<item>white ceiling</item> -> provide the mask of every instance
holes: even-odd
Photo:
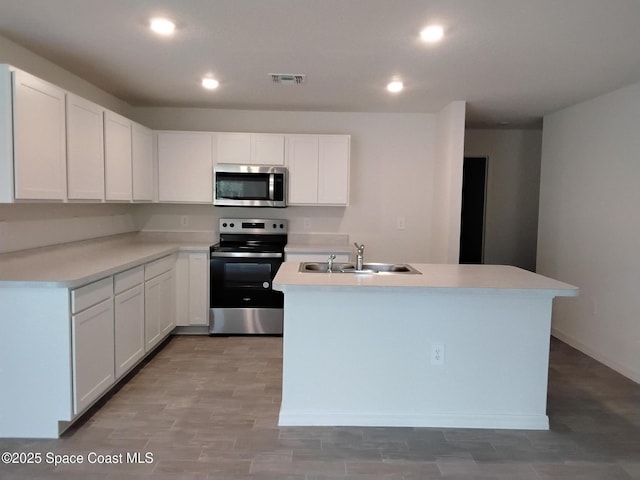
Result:
[[[105,0],[0,0],[0,35],[26,47],[135,106],[179,106],[242,109],[385,112],[436,112],[453,100],[467,100],[467,123],[471,126],[537,126],[544,114],[640,80],[640,0]],[[178,23],[178,31],[172,39],[155,37],[147,28],[148,17],[160,14],[170,15]],[[436,46],[423,44],[417,38],[422,27],[432,21],[442,22],[447,30],[445,41]],[[308,75],[304,86],[273,85],[268,73],[300,73]],[[216,91],[205,91],[199,86],[200,77],[210,72],[222,83]],[[387,93],[384,86],[396,74],[405,82],[405,91],[394,96]]]

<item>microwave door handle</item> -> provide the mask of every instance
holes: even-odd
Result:
[[[274,200],[275,194],[275,176],[273,173],[269,174],[269,200]]]

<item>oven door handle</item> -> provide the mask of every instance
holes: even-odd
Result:
[[[275,259],[283,257],[283,254],[278,252],[215,252],[210,252],[210,258],[263,258],[267,259],[270,258]]]

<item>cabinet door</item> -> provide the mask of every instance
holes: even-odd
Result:
[[[313,204],[317,203],[318,197],[318,136],[311,136],[298,135],[288,137],[287,162],[289,176],[288,177],[288,204],[292,205],[299,204]]]
[[[134,201],[153,201],[153,138],[152,131],[148,128],[136,123],[132,123],[132,197]]]
[[[104,153],[103,130],[103,108],[87,100],[72,94],[67,94],[66,100],[67,130],[67,195],[68,199],[87,200],[104,200]]]
[[[144,325],[145,317],[144,286],[140,284],[124,292],[115,296],[114,306],[115,312],[115,372],[116,378],[120,377],[130,369],[145,354],[145,329]]]
[[[126,201],[131,201],[132,197],[132,172],[131,121],[123,117],[112,112],[106,111],[104,118],[104,138],[105,160],[105,200]]]
[[[175,290],[175,269],[173,269],[168,272],[166,272],[160,276],[161,306],[159,325],[160,329],[160,337],[163,338],[172,331],[176,324],[176,313]]]
[[[14,87],[14,131],[15,199],[64,200],[66,195],[66,150],[65,127],[65,91],[22,71],[14,71],[13,75]]]
[[[74,414],[81,412],[110,387],[115,382],[114,367],[114,313],[113,300],[110,298],[84,311],[72,316],[73,373],[73,384]]]
[[[276,134],[251,134],[251,163],[255,165],[284,165],[284,135]]]
[[[251,164],[251,135],[248,133],[216,133],[217,163],[226,164],[226,163],[237,164]]]
[[[319,142],[318,193],[318,204],[347,205],[349,196],[349,187],[350,137],[342,135],[334,136],[320,136]]]
[[[188,278],[188,312],[189,325],[207,325],[209,322],[209,255],[206,253],[189,253],[188,262],[189,271]]]
[[[212,134],[200,132],[158,132],[158,196],[160,202],[213,203],[213,167]]]
[[[162,304],[162,294],[161,275],[145,282],[145,351],[148,352],[160,341],[160,323]]]

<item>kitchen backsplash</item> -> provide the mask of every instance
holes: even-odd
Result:
[[[136,231],[132,205],[120,205],[112,204],[108,205],[66,204],[55,205],[47,204],[19,204],[17,205],[0,205],[0,253],[15,251],[107,236]]]

